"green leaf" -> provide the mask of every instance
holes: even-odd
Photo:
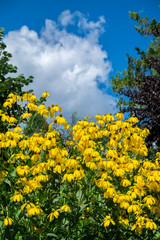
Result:
[[[0,220],[0,229],[3,225],[3,221]]]
[[[90,220],[94,223],[96,223],[96,220],[92,217],[90,215],[89,220]]]
[[[49,236],[57,238],[59,237],[55,234],[53,233],[47,233],[46,236]]]
[[[82,204],[84,205],[80,205],[80,212],[84,210],[83,209],[87,207],[89,205],[87,204]]]
[[[13,177],[16,177],[17,176],[16,169],[15,167],[12,172],[9,174]]]
[[[4,182],[8,184],[10,187],[11,185],[11,181],[9,179],[5,178],[4,177],[3,182]]]
[[[17,218],[18,218],[21,212],[21,209],[20,209],[16,211],[15,216]]]
[[[79,205],[83,200],[82,194],[82,190],[81,189],[77,191],[76,196],[78,200]]]

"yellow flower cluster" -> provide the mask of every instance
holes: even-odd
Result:
[[[43,210],[39,201],[36,205],[28,200],[31,193],[41,190],[52,180],[58,179],[61,185],[76,183],[79,189],[88,178],[89,171],[94,178],[92,182],[88,183],[91,187],[93,185],[99,189],[106,204],[105,212],[106,216],[101,224],[105,227],[109,227],[110,224],[115,225],[118,221],[121,226],[127,226],[138,234],[141,234],[144,228],[152,230],[157,230],[157,224],[152,220],[153,216],[160,217],[160,199],[159,195],[160,191],[160,153],[157,153],[156,161],[150,162],[147,158],[148,150],[145,144],[145,139],[150,132],[146,129],[141,129],[136,126],[138,119],[134,116],[124,121],[124,116],[121,112],[116,114],[116,120],[112,114],[107,114],[102,116],[99,114],[95,116],[96,121],[89,121],[88,117],[78,121],[71,130],[72,139],[67,140],[64,144],[60,144],[60,134],[56,129],[52,128],[52,124],[62,125],[64,130],[71,128],[61,113],[55,118],[55,113],[62,110],[57,104],[46,108],[43,102],[39,107],[37,104],[37,98],[32,94],[27,93],[20,97],[11,93],[3,106],[11,108],[13,103],[20,101],[27,101],[27,111],[20,117],[22,119],[31,117],[33,111],[35,111],[44,117],[54,119],[45,134],[35,133],[30,137],[25,137],[21,131],[22,130],[17,124],[13,130],[9,129],[6,133],[0,133],[0,148],[3,149],[9,148],[13,150],[18,148],[8,161],[12,164],[16,164],[16,170],[18,178],[17,184],[21,191],[15,191],[14,195],[10,199],[18,203],[24,202],[21,208],[22,212],[25,208],[28,216],[44,215],[51,221],[58,218],[60,212],[72,212],[70,208],[67,204],[63,205],[59,204],[58,209],[52,208],[49,214]],[[0,114],[2,121],[7,121],[12,127],[17,121],[12,117],[8,117],[7,114],[1,111]],[[116,207],[118,216],[116,220],[107,209],[109,201]],[[7,173],[4,171],[0,171],[0,184]],[[11,225],[12,221],[5,218],[4,226]],[[49,95],[46,91],[41,97],[45,98]]]

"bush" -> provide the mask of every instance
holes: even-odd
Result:
[[[160,153],[157,153],[152,162],[147,159],[147,148],[145,144],[145,139],[150,132],[146,129],[141,129],[136,126],[138,119],[133,116],[125,121],[122,113],[117,113],[115,117],[110,114],[95,116],[96,122],[90,121],[89,117],[79,120],[71,129],[61,112],[58,117],[54,115],[62,110],[57,104],[46,108],[44,102],[48,94],[46,91],[39,102],[34,94],[26,93],[21,97],[16,94],[10,94],[3,106],[5,110],[0,110],[1,121],[6,124],[7,129],[6,133],[0,133],[0,149],[1,153],[0,164],[0,239],[66,239],[70,240],[91,239],[151,239],[159,239],[159,233],[160,200],[159,196],[160,188]],[[40,115],[46,119],[49,117],[54,121],[48,126],[47,131],[41,130],[29,136],[25,136],[19,124],[26,123],[34,115]],[[26,112],[17,118],[13,116],[8,116],[7,111],[14,102],[25,105]],[[69,131],[68,136],[62,136],[63,129]]]

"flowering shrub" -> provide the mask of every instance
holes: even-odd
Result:
[[[76,239],[159,239],[160,195],[160,153],[157,153],[152,162],[147,159],[147,150],[144,139],[150,134],[146,128],[142,130],[136,126],[138,119],[134,116],[124,121],[123,113],[117,113],[115,117],[110,114],[95,116],[96,122],[90,121],[88,116],[79,121],[71,129],[62,113],[55,114],[63,109],[56,104],[46,108],[43,101],[39,102],[34,94],[25,93],[22,97],[11,93],[0,111],[1,120],[7,127],[7,131],[0,134],[0,149],[1,153],[0,162],[0,239]],[[37,114],[52,119],[47,132],[41,130],[28,137],[24,135],[20,124],[27,122],[30,117]],[[18,118],[8,115],[7,110],[16,102],[20,105],[24,105],[26,112]],[[69,131],[68,136],[62,137],[62,129]],[[49,95],[46,91],[40,99],[44,100]]]

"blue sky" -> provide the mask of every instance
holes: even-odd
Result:
[[[79,112],[79,116],[86,115],[102,114],[116,111],[115,105],[117,100],[111,90],[109,81],[113,75],[124,70],[127,66],[127,62],[126,53],[132,56],[136,56],[135,46],[146,51],[148,46],[149,40],[141,36],[134,28],[136,22],[129,18],[129,11],[138,12],[142,17],[147,16],[150,20],[154,18],[160,20],[159,0],[120,0],[100,0],[96,1],[83,0],[79,1],[65,0],[1,0],[0,27],[5,27],[5,36],[4,41],[7,45],[7,50],[12,53],[13,57],[12,62],[19,68],[18,73],[24,73],[26,77],[32,74],[35,78],[35,82],[29,87],[34,89],[35,93],[40,96],[43,91],[48,90],[51,96],[47,104],[57,103],[62,106],[66,115],[68,115],[75,111]],[[103,89],[98,86],[107,86]]]

